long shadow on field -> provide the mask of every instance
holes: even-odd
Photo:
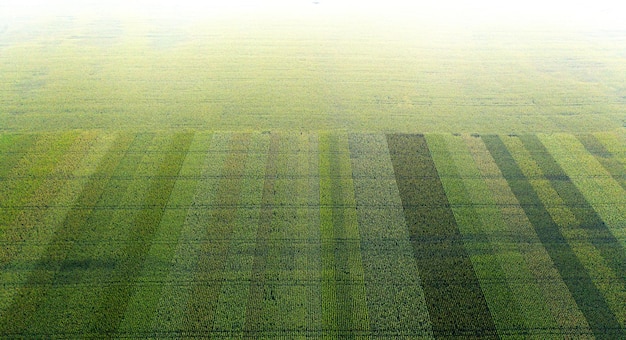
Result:
[[[602,294],[594,284],[588,273],[561,232],[530,183],[502,141],[498,136],[485,136],[483,139],[487,147],[533,226],[538,236],[583,314],[586,318],[596,338],[601,339],[626,339],[626,334],[605,300]],[[543,166],[543,170],[548,171],[551,164],[547,158],[539,161]],[[527,138],[525,144],[537,147],[537,142]],[[560,189],[568,189],[564,187]]]
[[[488,338],[498,338],[497,332],[472,264],[466,250],[452,211],[425,139],[422,135],[407,135],[393,134],[386,137],[408,228],[433,328],[434,335],[438,337],[455,336],[476,336]]]

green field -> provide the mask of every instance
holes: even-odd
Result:
[[[626,29],[584,28],[459,23],[450,27],[408,12],[392,21],[388,15],[308,3],[277,15],[255,10],[222,13],[211,18],[141,15],[132,12],[64,11],[44,16],[27,15],[13,7],[0,7],[0,27],[0,338],[405,338],[626,339],[626,41]]]

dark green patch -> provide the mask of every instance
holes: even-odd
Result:
[[[436,337],[463,336],[497,337],[497,332],[485,299],[464,244],[424,137],[416,135],[387,134],[388,145],[413,249],[434,331]]]

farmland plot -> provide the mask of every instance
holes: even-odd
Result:
[[[498,135],[344,133],[332,131],[304,132],[223,132],[185,131],[119,132],[89,130],[51,133],[7,133],[0,135],[1,230],[0,335],[7,337],[108,337],[337,338],[442,338],[447,337],[620,338],[626,334],[624,233],[623,138],[616,133]]]
[[[540,9],[540,15],[521,11],[495,18],[500,3],[484,1],[438,5],[406,2],[298,1],[231,1],[225,2],[155,1],[67,1],[0,0],[0,338],[302,338],[419,339],[445,338],[626,339],[626,159],[626,36],[620,10],[610,14],[620,21],[585,22],[568,6],[554,8],[534,0],[519,7]],[[589,9],[607,15],[606,1]],[[557,13],[568,13],[555,25]]]
[[[467,25],[455,21],[450,29],[428,15],[428,10],[408,11],[393,19],[386,10],[361,15],[366,6],[345,6],[337,12],[326,12],[334,5],[295,1],[292,8],[257,15],[224,13],[210,9],[210,18],[197,18],[206,11],[200,9],[189,18],[170,18],[180,14],[177,10],[167,11],[164,17],[150,15],[161,3],[129,13],[104,10],[81,12],[85,4],[51,10],[54,14],[22,18],[10,8],[17,0],[0,3],[0,95],[0,132],[62,131],[66,129],[130,129],[153,130],[188,128],[219,131],[256,130],[314,131],[339,128],[354,132],[469,132],[494,133],[573,132],[583,134],[623,129],[626,98],[623,30],[572,31],[558,27],[508,27],[478,26],[476,18],[470,16]],[[48,8],[42,4],[28,9],[47,12]]]

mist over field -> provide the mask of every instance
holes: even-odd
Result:
[[[344,0],[264,0],[205,1],[183,0],[179,1],[165,0],[135,0],[125,1],[117,0],[103,1],[49,0],[27,0],[23,1],[7,0],[2,3],[3,13],[8,16],[20,15],[37,16],[56,15],[64,13],[121,13],[146,16],[148,15],[177,16],[183,15],[200,17],[218,13],[254,10],[259,14],[264,11],[280,14],[303,9],[311,10],[311,4],[321,8],[325,11],[348,11],[353,14],[367,14],[371,16],[380,16],[383,12],[397,16],[408,15],[428,16],[435,20],[453,24],[456,19],[470,20],[475,22],[500,20],[503,24],[515,17],[518,21],[539,20],[554,24],[562,24],[565,20],[580,23],[584,22],[597,25],[624,25],[620,13],[624,5],[617,1],[608,0],[592,1],[545,1],[505,2],[490,0],[480,0],[471,2],[456,0],[408,2],[396,0],[384,1]]]
[[[296,129],[339,128],[371,130],[440,131],[485,131],[488,120],[493,131],[552,131],[566,129],[612,129],[621,126],[626,93],[624,82],[624,24],[619,19],[620,5],[609,1],[571,3],[536,1],[505,5],[495,1],[464,2],[456,1],[407,3],[403,1],[236,1],[232,2],[114,1],[110,2],[74,1],[10,1],[1,3],[0,70],[5,76],[0,84],[3,95],[0,119],[3,129],[100,128],[123,126],[163,127],[181,126],[231,129],[235,127]]]
[[[626,339],[626,48],[626,11],[618,1],[370,1],[338,0],[158,1],[0,0],[0,338],[159,338],[436,339],[445,338]]]

